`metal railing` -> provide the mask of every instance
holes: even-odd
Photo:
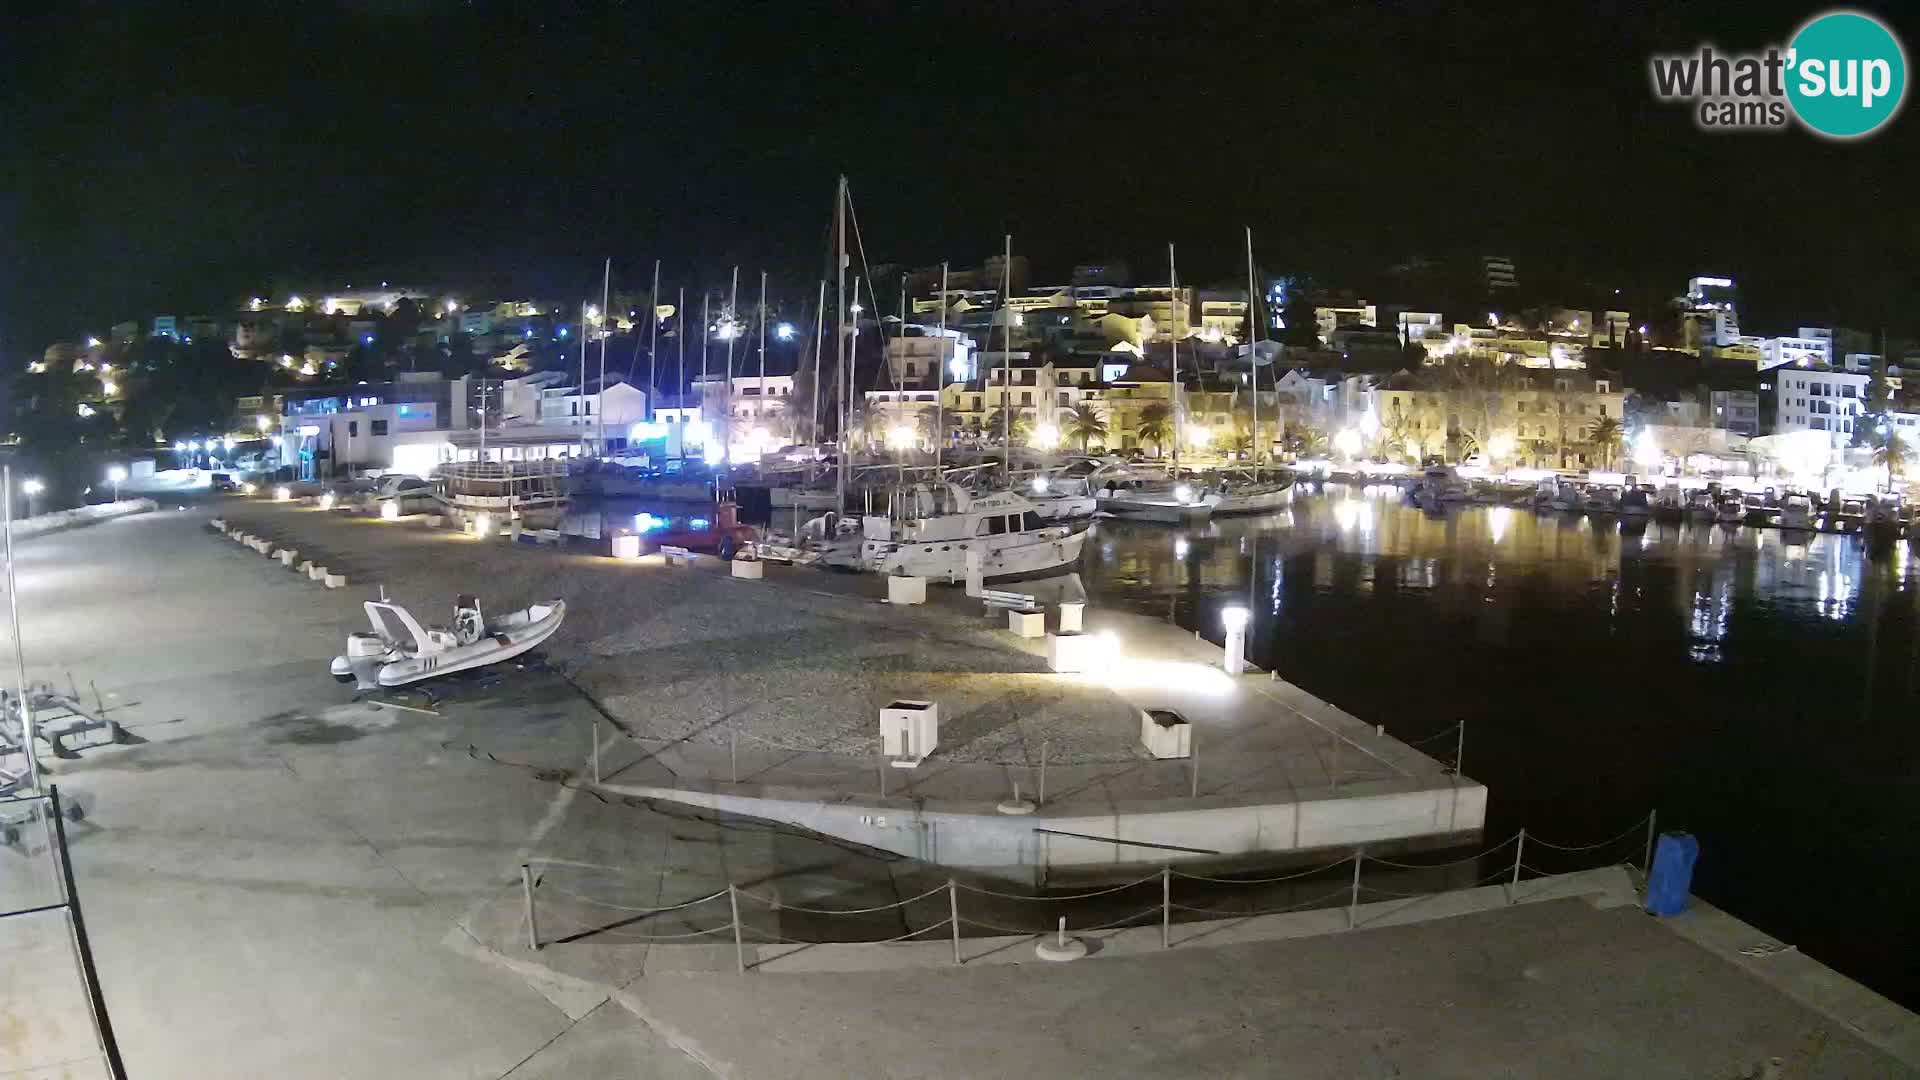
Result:
[[[81,820],[78,804],[62,801],[57,787],[51,786],[44,793],[0,799],[0,839],[22,860],[10,862],[0,880],[6,910],[0,910],[0,939],[25,953],[44,943],[44,928],[50,920],[58,920],[78,987],[60,985],[59,964],[19,965],[33,971],[29,987],[8,989],[19,997],[13,1011],[54,1012],[74,1008],[79,997],[89,1012],[95,1052],[107,1076],[123,1080],[126,1075],[101,988],[68,855],[66,822]],[[74,1048],[15,1046],[15,1059],[24,1063],[29,1073],[44,1068],[50,1072],[76,1060]],[[56,1031],[61,1025],[43,1025],[36,1030]],[[36,1055],[46,1055],[45,1061],[27,1060]]]
[[[996,890],[950,878],[912,896],[869,906],[834,908],[795,904],[736,883],[671,904],[627,904],[569,876],[628,875],[615,868],[555,859],[534,859],[520,865],[527,949],[572,942],[627,944],[733,942],[737,972],[750,969],[748,945],[887,944],[921,939],[945,930],[955,964],[966,963],[963,939],[1000,935],[1037,938],[1069,929],[1058,905],[1079,905],[1088,923],[1069,928],[1081,934],[1152,925],[1157,916],[1162,949],[1174,947],[1173,925],[1345,908],[1344,930],[1393,917],[1437,897],[1497,884],[1514,905],[1523,880],[1622,865],[1649,867],[1657,818],[1651,813],[1622,832],[1597,843],[1562,845],[1525,831],[1471,854],[1439,862],[1381,858],[1359,849],[1337,860],[1274,876],[1213,876],[1183,871],[1169,864],[1131,881],[1081,892],[1038,895]],[[843,928],[845,932],[796,937],[765,926],[761,914]],[[542,910],[552,917],[569,916],[570,929],[550,936],[541,935]],[[1370,921],[1360,918],[1363,903],[1402,901]],[[1123,898],[1158,886],[1153,903],[1132,910]],[[1541,861],[1573,859],[1583,865],[1544,867],[1527,862],[1530,852]],[[1421,888],[1422,874],[1440,874],[1441,888]],[[1282,903],[1252,906],[1283,886]],[[1038,917],[1026,927],[995,920],[1009,915],[1015,923]],[[865,934],[854,936],[856,919],[866,919]],[[1130,909],[1116,918],[1106,918],[1117,905]],[[883,917],[891,925],[876,930],[874,919]],[[1369,867],[1381,872],[1367,881]],[[1296,893],[1316,885],[1304,898]]]

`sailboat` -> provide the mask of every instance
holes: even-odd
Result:
[[[1275,476],[1266,476],[1261,465],[1259,361],[1258,350],[1259,337],[1258,298],[1250,226],[1245,229],[1248,281],[1248,307],[1247,312],[1249,376],[1252,395],[1252,464],[1250,469],[1234,471],[1219,477],[1214,484],[1217,497],[1212,513],[1216,515],[1254,514],[1274,511],[1288,504],[1294,477],[1291,472],[1282,472]]]

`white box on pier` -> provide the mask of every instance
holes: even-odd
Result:
[[[895,700],[881,710],[880,721],[883,754],[896,767],[913,768],[933,753],[938,744],[938,705],[933,701]]]

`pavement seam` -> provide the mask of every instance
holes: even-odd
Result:
[[[715,1058],[708,1054],[699,1042],[674,1027],[666,1024],[650,1012],[640,1000],[628,992],[628,987],[646,976],[641,975],[613,992],[611,999],[652,1030],[665,1042],[715,1076],[726,1078],[734,1077],[734,1070],[730,1063]]]

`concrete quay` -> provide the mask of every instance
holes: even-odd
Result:
[[[165,510],[21,544],[19,575],[29,677],[97,683],[116,717],[144,741],[48,763],[53,781],[90,811],[68,836],[106,997],[132,1075],[171,1077],[701,1077],[1130,1075],[1135,1076],[1737,1076],[1775,1053],[1811,1077],[1917,1075],[1914,1017],[1766,936],[1701,906],[1678,919],[1654,921],[1618,904],[1619,886],[1524,880],[1510,909],[1496,889],[1361,904],[1359,929],[1345,932],[1343,909],[1175,926],[1174,949],[1159,951],[1156,928],[1093,934],[1094,957],[1065,967],[1010,962],[1031,953],[1031,937],[967,939],[965,965],[952,965],[948,945],[755,946],[755,969],[736,976],[732,947],[621,941],[618,930],[571,941],[557,901],[542,905],[544,947],[528,951],[520,918],[520,864],[579,866],[622,879],[600,899],[631,906],[674,904],[736,883],[782,904],[750,914],[756,929],[803,938],[807,906],[842,910],[897,903],[945,880],[945,873],[776,825],[580,788],[597,711],[560,678],[531,669],[450,689],[441,701],[377,707],[351,703],[323,668],[391,558],[370,548],[350,588],[329,591],[205,530],[206,515]],[[87,1076],[85,1024],[57,927],[0,919],[0,1074]],[[35,897],[16,852],[0,851],[0,888],[9,909]],[[661,586],[654,603],[690,605],[670,587],[714,588],[685,575]],[[925,924],[881,926],[875,917],[860,933],[889,937]],[[1075,926],[1111,918],[1076,909]],[[566,555],[544,571],[564,580]]]
[[[1117,636],[1124,660],[1101,676],[1056,674],[1047,669],[1044,639],[1020,640],[955,588],[933,588],[925,608],[878,604],[881,579],[775,566],[762,581],[734,581],[717,560],[678,570],[651,558],[635,563],[282,504],[253,502],[227,506],[224,517],[254,533],[355,568],[350,580],[409,602],[422,593],[446,598],[484,582],[483,603],[502,610],[556,594],[569,600],[569,624],[548,647],[612,720],[601,753],[601,787],[612,793],[779,821],[921,861],[1042,882],[1166,863],[1310,862],[1360,846],[1382,852],[1474,842],[1485,820],[1486,788],[1349,715],[1262,671],[1228,677],[1219,649],[1156,620],[1103,610],[1087,613],[1087,631]],[[915,770],[888,769],[878,759],[879,708],[902,698],[936,701],[942,712],[940,748]],[[1185,760],[1152,760],[1139,746],[1140,710],[1174,710],[1193,723],[1195,755]],[[1007,816],[996,807],[1017,797],[1037,801],[1045,784],[1045,802],[1031,815]]]

